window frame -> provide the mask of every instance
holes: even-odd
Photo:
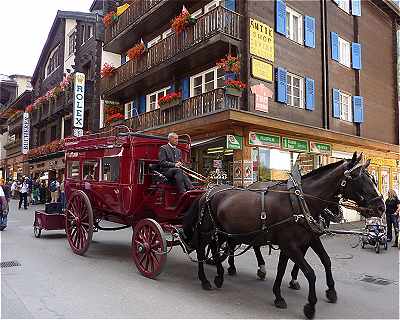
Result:
[[[45,66],[45,79],[47,78],[59,68],[61,64],[60,65],[60,61],[59,52],[60,44],[58,44],[51,52]],[[48,70],[49,66],[53,63],[57,65],[54,65],[52,70],[49,73]]]
[[[339,103],[340,115],[340,119],[347,122],[353,122],[353,118],[352,101],[352,95],[348,93],[343,91],[339,91]],[[348,102],[347,107],[347,119],[345,116],[343,110],[344,109],[343,106],[344,106],[343,102],[343,98],[346,98]]]
[[[292,41],[298,44],[303,45],[304,43],[304,27],[303,22],[304,18],[302,14],[292,8],[286,6],[286,16],[287,24],[286,37]],[[293,19],[294,17],[298,18],[299,23],[298,24],[298,28],[297,32],[298,40],[295,40],[295,36],[294,38],[295,33],[293,27]],[[289,21],[287,18],[287,14],[289,14]]]
[[[100,165],[99,160],[100,159],[84,159],[82,162],[82,180],[85,181],[93,181],[98,182],[100,177],[101,169],[100,167],[98,169],[98,174],[97,178],[94,171],[94,176],[92,180],[85,179],[85,174],[84,172],[85,164],[88,162],[94,163],[95,162],[98,166]]]
[[[210,91],[214,90],[218,88],[218,79],[223,78],[224,80],[225,75],[223,74],[222,76],[218,77],[218,73],[219,67],[213,67],[190,77],[190,97],[194,97],[194,79],[200,77],[201,75],[202,79],[201,88],[202,88],[201,93],[197,95],[200,95],[206,93],[205,88],[206,83],[205,80],[205,75],[211,72],[214,72],[214,79],[213,77],[214,88]]]
[[[67,160],[66,166],[67,170],[66,174],[68,179],[74,180],[78,180],[79,181],[81,177],[81,167],[80,160]],[[70,166],[73,166],[74,163],[77,163],[79,168],[79,170],[78,175],[74,176],[70,175]]]
[[[68,35],[68,57],[72,56],[76,51],[76,36],[77,36],[76,32],[76,28],[74,28]],[[71,37],[73,37],[73,49],[71,52]]]
[[[287,101],[286,105],[300,109],[304,109],[305,107],[305,100],[304,95],[305,97],[304,83],[305,85],[304,77],[298,75],[293,73],[287,72],[286,83],[287,81]],[[299,94],[300,102],[300,106],[296,106],[293,102],[295,97],[293,94],[293,90],[291,95],[289,95],[289,91],[288,89],[289,85],[293,89],[294,87],[293,83],[293,79],[298,79],[300,84],[299,89]],[[289,84],[288,77],[290,77],[290,84]]]
[[[164,93],[164,97],[167,93],[167,91],[171,89],[171,86],[168,86],[158,90],[146,95],[146,112],[152,111],[158,109],[159,107],[158,103],[158,99],[159,93]],[[152,95],[153,96],[155,95],[156,97],[155,103],[156,105],[154,109],[151,109],[151,105],[150,100]]]
[[[338,37],[338,43],[339,59],[339,63],[344,66],[350,68],[351,68],[351,47],[350,42],[340,37]],[[342,54],[344,49],[346,49],[345,55]]]
[[[120,183],[121,177],[121,161],[120,157],[105,157],[100,159],[99,177],[99,181],[103,182],[104,183]],[[103,169],[105,159],[117,159],[118,161],[118,179],[116,180],[104,180],[104,167]]]
[[[350,0],[339,0],[337,4],[340,9],[348,14],[350,14]]]

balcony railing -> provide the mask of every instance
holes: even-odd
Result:
[[[127,10],[122,13],[119,17],[117,22],[112,24],[111,26],[105,29],[105,45],[107,44],[120,34],[124,29],[133,24],[141,17],[149,11],[158,4],[167,0],[136,0],[129,6]]]
[[[106,92],[112,89],[159,64],[163,63],[169,59],[218,33],[224,34],[235,39],[240,39],[240,26],[239,22],[240,15],[223,7],[218,7],[197,19],[195,24],[186,28],[183,32],[178,35],[174,33],[150,48],[137,60],[131,60],[116,69],[114,74],[110,77],[102,78],[102,92]]]
[[[185,100],[179,105],[165,110],[157,109],[147,112],[135,117],[125,120],[125,124],[134,130],[140,131],[172,124],[179,121],[192,119],[223,110],[235,109],[239,109],[239,97],[227,95],[222,87],[214,90]]]

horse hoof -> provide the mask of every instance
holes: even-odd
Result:
[[[229,267],[228,270],[228,274],[231,276],[233,276],[237,274],[236,268],[234,267]]]
[[[280,299],[275,299],[274,303],[276,307],[282,309],[286,309],[287,307],[287,305],[284,299],[282,298]]]
[[[329,303],[336,303],[337,301],[337,294],[335,289],[329,289],[327,290],[326,291],[326,296],[328,300]]]
[[[300,290],[301,287],[300,286],[298,282],[299,281],[293,280],[291,280],[289,284],[289,288],[296,290]]]
[[[304,310],[304,315],[309,319],[313,319],[315,315],[315,307],[309,304],[306,304],[304,307],[303,312]]]
[[[205,282],[202,283],[202,288],[207,291],[212,290],[212,287],[209,281]]]
[[[221,288],[223,284],[223,278],[216,276],[214,280],[214,283],[217,288]]]
[[[261,271],[263,270],[258,269],[257,272],[257,276],[259,280],[265,280],[266,276],[266,272]]]

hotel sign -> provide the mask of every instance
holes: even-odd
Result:
[[[23,114],[22,133],[22,154],[27,154],[29,150],[30,130],[30,123],[29,114],[28,112],[24,112]]]
[[[274,62],[274,29],[265,24],[261,22],[254,19],[250,19],[250,53],[258,57]]]
[[[83,128],[84,118],[84,103],[85,81],[85,75],[82,73],[75,73],[74,89],[73,112],[73,124],[74,128],[78,128],[82,129]],[[77,134],[82,132],[84,130],[73,130],[74,134]]]

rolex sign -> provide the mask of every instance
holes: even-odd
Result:
[[[30,124],[29,113],[25,112],[23,114],[22,134],[22,154],[27,154],[29,150],[29,146],[30,130]]]
[[[85,81],[85,75],[82,73],[75,73],[74,85],[74,89],[73,112],[73,124],[74,128],[83,128],[84,118],[84,103]]]

